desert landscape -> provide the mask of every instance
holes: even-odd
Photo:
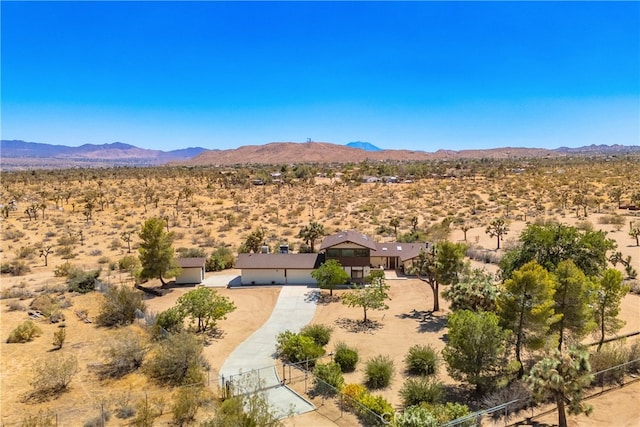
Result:
[[[104,413],[110,413],[107,425],[133,425],[122,413],[139,413],[143,404],[158,410],[153,425],[171,425],[175,389],[153,381],[138,370],[113,380],[96,374],[109,344],[126,334],[136,334],[149,341],[150,334],[143,318],[126,327],[108,328],[95,325],[105,295],[99,291],[82,294],[67,291],[68,280],[59,270],[67,263],[84,271],[99,271],[100,282],[132,288],[137,282],[130,269],[122,268],[122,258],[137,256],[141,226],[148,218],[162,218],[175,237],[173,244],[177,254],[199,249],[209,256],[215,249],[226,248],[235,255],[252,231],[261,229],[272,251],[285,242],[296,253],[306,244],[297,233],[312,221],[323,223],[326,234],[355,229],[380,241],[393,241],[400,235],[418,231],[430,242],[446,240],[467,244],[472,265],[496,274],[503,250],[513,247],[527,224],[554,221],[584,230],[601,230],[614,240],[623,259],[630,257],[630,268],[640,271],[640,247],[628,230],[640,221],[640,211],[628,207],[640,205],[640,181],[637,175],[640,159],[633,155],[616,156],[496,159],[474,158],[414,163],[364,160],[358,163],[336,164],[315,163],[219,166],[185,165],[168,167],[2,171],[0,192],[2,237],[1,381],[1,417],[3,425],[52,425],[32,420],[55,420],[58,425],[101,425]],[[335,290],[335,300],[318,304],[313,323],[333,327],[329,351],[340,341],[357,348],[361,362],[382,354],[392,359],[397,373],[389,386],[377,392],[398,409],[403,408],[399,392],[406,377],[402,370],[407,350],[415,344],[428,344],[440,352],[446,344],[448,302],[440,297],[440,311],[431,314],[433,299],[429,286],[413,276],[390,280],[388,310],[370,312],[369,317],[376,328],[353,329],[362,316],[360,309],[347,307],[338,301],[348,289]],[[280,292],[279,287],[216,288],[218,293],[232,301],[237,308],[216,324],[215,333],[205,334],[203,355],[210,368],[205,380],[212,395],[197,412],[195,421],[207,420],[217,409],[217,371],[229,354],[268,319]],[[637,382],[588,401],[595,406],[591,418],[570,417],[570,425],[617,425],[633,425],[640,417],[637,406],[632,404]],[[35,364],[59,354],[77,356],[78,370],[67,390],[54,397],[36,399],[31,391]],[[49,295],[59,317],[53,324],[48,316],[31,315],[42,334],[28,343],[6,343],[7,336],[36,310],[32,303]],[[144,294],[147,313],[160,313],[174,306],[194,286],[163,285],[153,278],[142,284],[145,288],[161,290],[161,295]],[[619,317],[625,324],[616,335],[640,332],[640,301],[638,281],[626,280],[632,291],[622,301]],[[360,421],[351,414],[341,415],[328,409],[285,420],[286,425],[352,425]],[[485,232],[490,221],[502,217],[509,228],[498,251],[495,238]],[[457,386],[442,362],[437,376],[445,385]],[[58,350],[51,341],[63,323],[67,336]],[[347,383],[363,383],[361,367],[344,376]],[[475,410],[483,406],[463,393],[465,403]],[[239,274],[235,269],[206,273],[225,276]],[[554,425],[555,411],[540,420]],[[626,274],[623,263],[615,266]]]

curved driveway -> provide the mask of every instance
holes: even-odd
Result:
[[[312,404],[282,384],[278,375],[275,357],[275,347],[277,334],[286,330],[297,331],[309,323],[313,318],[316,310],[317,290],[312,287],[287,285],[282,287],[276,304],[270,317],[264,325],[250,336],[233,351],[225,361],[219,373],[226,379],[233,381],[239,374],[254,371],[258,374],[264,388],[270,405],[281,418],[293,414],[305,413],[316,409]]]

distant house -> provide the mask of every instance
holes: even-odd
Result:
[[[200,284],[204,279],[206,258],[199,258],[179,258],[176,260],[181,269],[181,273],[175,278],[175,284]]]
[[[316,280],[311,276],[311,272],[320,266],[323,261],[323,257],[318,254],[301,254],[279,253],[274,254],[260,253],[251,253],[247,254],[239,254],[235,267],[241,270],[241,281],[242,285],[262,285],[266,284],[281,285],[309,285],[316,284]]]

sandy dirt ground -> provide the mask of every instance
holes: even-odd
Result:
[[[45,220],[29,221],[22,212],[30,198],[36,200],[43,185],[53,192],[57,182],[26,183],[19,209],[0,221],[2,232],[0,260],[4,263],[15,260],[20,249],[48,242],[55,246],[47,267],[36,251],[23,259],[32,271],[22,276],[1,275],[0,291],[18,288],[35,295],[47,288],[64,287],[64,279],[53,276],[54,269],[65,261],[58,256],[57,238],[82,231],[83,241],[73,244],[74,256],[69,262],[84,269],[102,268],[101,279],[112,284],[134,285],[128,273],[109,269],[108,265],[127,255],[127,247],[120,237],[123,231],[133,232],[132,255],[136,253],[138,232],[144,219],[154,216],[172,215],[171,230],[177,233],[175,247],[200,247],[210,251],[224,243],[234,251],[251,230],[260,225],[265,226],[268,243],[274,245],[284,240],[299,246],[301,242],[294,235],[313,218],[324,223],[327,233],[355,228],[382,241],[393,241],[393,232],[377,233],[377,229],[395,214],[402,218],[401,233],[410,230],[409,218],[415,214],[422,226],[440,222],[445,215],[459,215],[472,226],[467,232],[467,243],[493,251],[497,243],[484,232],[487,220],[505,213],[498,193],[524,191],[513,199],[505,245],[526,226],[522,215],[531,209],[531,193],[542,194],[522,176],[510,176],[508,180],[483,181],[427,180],[415,184],[343,186],[328,179],[318,179],[315,185],[277,189],[271,187],[238,189],[231,192],[215,185],[210,190],[205,179],[162,178],[152,183],[158,193],[167,189],[158,206],[151,203],[143,209],[140,200],[147,184],[142,178],[106,179],[100,184],[85,177],[81,184],[69,183],[78,188],[69,202],[56,207],[49,200]],[[61,350],[53,351],[52,338],[59,325],[38,320],[43,335],[26,344],[9,344],[5,342],[11,330],[28,318],[26,311],[10,311],[6,304],[18,302],[26,309],[34,297],[2,299],[0,310],[0,417],[4,425],[20,425],[25,416],[47,409],[59,416],[60,425],[82,425],[105,408],[113,412],[126,401],[133,405],[144,399],[165,400],[164,415],[157,419],[157,425],[168,425],[172,390],[150,383],[143,374],[135,373],[120,380],[100,380],[91,367],[103,361],[104,347],[121,333],[144,333],[142,324],[112,331],[78,319],[75,312],[84,309],[92,320],[99,312],[102,297],[99,293],[77,296],[65,293],[72,306],[64,309],[67,338]],[[441,312],[430,314],[433,302],[429,287],[415,279],[391,281],[390,310],[369,312],[369,317],[379,326],[373,330],[354,332],[351,328],[363,317],[360,309],[347,307],[337,301],[319,305],[313,322],[330,325],[335,329],[328,350],[341,340],[359,348],[362,362],[378,354],[388,355],[394,360],[397,372],[391,386],[380,393],[399,408],[398,391],[403,381],[402,365],[407,349],[414,344],[430,344],[440,351],[445,345],[447,303],[441,298]],[[238,309],[218,324],[220,334],[207,340],[204,353],[211,366],[212,378],[232,350],[269,318],[279,292],[278,288],[219,289],[220,293],[233,299]],[[54,353],[73,354],[78,357],[80,370],[67,391],[57,398],[43,402],[28,401],[33,363]],[[619,232],[611,225],[599,223],[602,216],[618,212],[609,207],[602,215],[591,211],[588,220],[595,228],[604,229],[618,242],[618,250],[632,258],[634,267],[640,271],[640,251],[623,226]],[[82,192],[98,186],[117,199],[102,209],[96,207],[93,220],[87,221],[82,214]],[[339,414],[320,411],[287,420],[287,425],[309,426],[348,425],[352,420],[338,420]],[[623,302],[621,317],[627,322],[621,333],[640,331],[640,296],[628,295]],[[606,421],[626,412],[598,399],[593,400],[596,412],[583,425],[609,426]],[[149,310],[157,313],[174,305],[178,297],[193,288],[172,287],[165,296],[145,299]],[[569,208],[563,214],[550,195],[546,201],[547,218],[570,224],[582,223]],[[189,203],[182,200],[182,211],[173,218],[175,190],[188,183],[199,189]],[[626,403],[633,421],[634,395],[624,388],[602,395]],[[456,226],[451,226],[450,241],[463,241],[463,232]],[[361,366],[346,378],[347,382],[361,382]],[[126,425],[127,421],[113,416],[107,425]],[[446,383],[451,382],[443,365],[438,376]],[[639,218],[625,212],[625,225]],[[491,271],[498,270],[495,265],[474,263]],[[147,286],[158,286],[158,281],[150,281]],[[470,214],[472,205],[480,214]]]

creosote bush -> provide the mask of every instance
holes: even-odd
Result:
[[[28,342],[33,340],[33,338],[42,334],[42,330],[31,320],[26,320],[12,331],[11,332],[7,340],[7,343],[23,343]]]
[[[119,326],[124,326],[132,323],[135,319],[137,310],[143,313],[146,309],[141,292],[133,288],[125,286],[110,286],[105,295],[105,300],[101,307],[101,310],[96,320],[99,325],[108,327]]]
[[[393,362],[389,356],[378,355],[368,361],[367,360],[365,371],[365,383],[368,388],[373,389],[378,389],[387,387],[389,385],[394,374],[394,366]]]
[[[203,368],[207,366],[202,354],[203,345],[196,335],[184,332],[172,335],[165,340],[161,341],[144,367],[145,373],[154,380],[159,383],[175,386],[180,385],[189,385],[201,383],[204,379]]]
[[[30,383],[34,390],[34,394],[43,394],[58,393],[64,391],[78,371],[78,362],[75,356],[70,354],[68,355],[56,353],[52,356],[49,356],[34,363],[33,368],[33,376]]]
[[[414,345],[409,350],[405,358],[406,368],[409,373],[413,375],[434,375],[437,373],[438,363],[437,351],[430,346],[420,345]]]
[[[133,331],[127,330],[123,330],[113,337],[109,344],[103,351],[105,361],[100,370],[101,376],[118,378],[132,372],[141,367],[149,349],[147,345],[141,337]]]
[[[336,344],[334,356],[334,360],[340,367],[343,373],[353,372],[359,359],[359,356],[357,350],[348,346],[345,342],[340,342]]]

